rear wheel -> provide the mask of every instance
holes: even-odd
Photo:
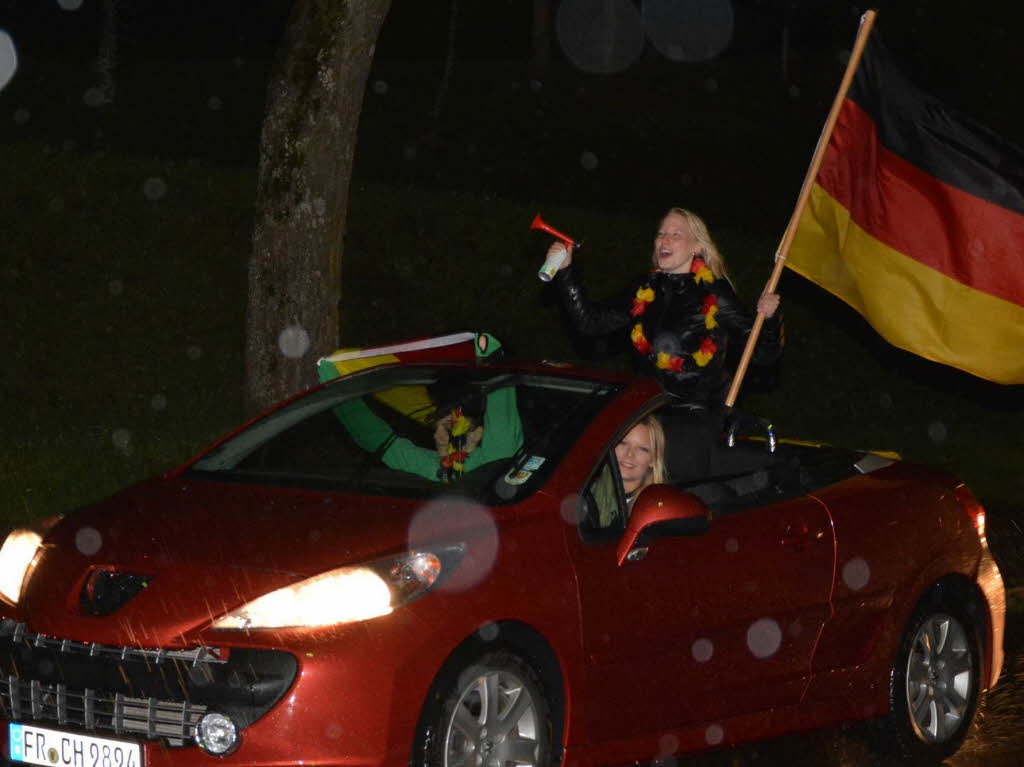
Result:
[[[981,657],[973,625],[961,607],[937,595],[926,600],[918,607],[907,628],[890,678],[890,712],[885,722],[885,732],[896,756],[912,764],[936,764],[955,753],[967,735],[979,701]]]
[[[495,652],[484,655],[463,670],[453,682],[438,681],[436,705],[424,713],[416,751],[422,756],[422,763],[431,767],[549,767],[552,763],[551,724],[550,708],[541,683],[535,672],[519,657],[506,652]]]

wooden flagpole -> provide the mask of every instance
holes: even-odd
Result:
[[[776,255],[775,266],[763,292],[770,293],[775,291],[800,219],[806,206],[842,105],[851,84],[876,16],[876,11],[868,10],[863,14],[855,43],[838,91],[819,139],[809,168],[800,191],[796,205]],[[764,314],[758,311],[725,402],[726,409],[734,405],[764,322]]]

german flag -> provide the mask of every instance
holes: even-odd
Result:
[[[1024,152],[916,87],[897,70],[876,34],[870,37],[835,126],[785,264],[840,298],[861,314],[888,342],[921,356],[1002,384],[1024,384]]]

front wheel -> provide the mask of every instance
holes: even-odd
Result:
[[[890,687],[890,713],[885,722],[886,733],[896,755],[913,764],[936,764],[954,754],[967,735],[979,701],[981,657],[972,624],[961,607],[937,596],[927,600],[918,608],[910,622],[891,674]]]
[[[484,655],[460,672],[453,684],[441,682],[437,689],[436,707],[426,714],[419,737],[419,751],[425,758],[422,762],[430,767],[548,767],[552,764],[551,727],[550,709],[539,679],[534,671],[517,656],[503,651]]]

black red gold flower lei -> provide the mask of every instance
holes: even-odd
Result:
[[[646,337],[641,322],[636,322],[631,331],[631,340],[635,348],[645,356],[653,356],[652,360],[657,368],[677,372],[683,372],[686,358],[659,352],[653,355],[653,347]],[[632,317],[641,317],[656,295],[649,283],[637,289],[630,313]],[[717,345],[709,335],[703,339],[699,348],[691,355],[698,367],[704,367],[710,362],[717,350]],[[714,293],[708,293],[702,303],[701,312],[704,316],[705,327],[709,330],[718,326],[715,316],[718,310],[718,301]],[[696,256],[692,259],[690,271],[694,276],[695,284],[706,283],[710,285],[714,282],[714,277],[703,258]]]

